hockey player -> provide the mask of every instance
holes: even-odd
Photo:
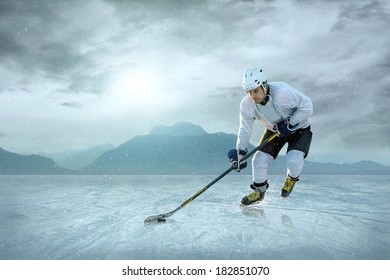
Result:
[[[267,82],[266,76],[261,68],[246,69],[243,79],[242,85],[247,94],[240,103],[240,123],[236,145],[236,149],[230,150],[228,156],[232,167],[237,171],[239,171],[247,166],[247,162],[240,162],[241,158],[247,153],[247,148],[252,132],[253,125],[255,120],[259,121],[264,125],[266,129],[262,137],[261,141],[276,133],[279,135],[254,154],[252,161],[252,177],[253,181],[250,188],[254,191],[248,195],[243,197],[241,201],[242,205],[248,205],[262,201],[269,186],[267,180],[268,168],[271,161],[275,159],[284,145],[288,143],[286,158],[287,175],[281,190],[281,196],[285,198],[289,196],[298,180],[303,168],[304,160],[308,154],[312,137],[312,133],[310,129],[310,117],[313,111],[313,106],[311,100],[299,91],[288,84],[283,82]]]

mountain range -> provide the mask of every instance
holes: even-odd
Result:
[[[37,155],[22,155],[10,152],[0,148],[0,175],[4,174],[17,175],[23,174],[24,175],[39,175],[48,174],[63,175],[74,174],[74,171],[63,168],[58,165],[51,159]]]
[[[116,147],[108,143],[100,145],[85,149],[72,149],[68,150],[58,153],[48,153],[42,152],[38,154],[40,155],[49,158],[53,159],[58,165],[64,168],[76,170],[81,170],[90,164],[100,156],[107,151]]]
[[[153,128],[149,134],[136,136],[116,147],[108,144],[94,147],[86,150],[74,151],[69,151],[59,154],[47,154],[24,156],[4,150],[0,148],[0,174],[143,174],[219,174],[226,170],[229,166],[227,155],[228,150],[235,147],[237,135],[220,132],[208,134],[201,126],[186,122],[180,122],[172,126],[166,126],[160,125]],[[372,161],[363,161],[352,164],[318,163],[306,160],[303,174],[323,174],[390,175],[390,167],[379,164]],[[271,165],[269,169],[269,174],[286,174],[284,156],[280,155]],[[250,159],[249,166],[238,174],[251,174]],[[255,148],[251,145],[248,150]]]
[[[107,173],[112,174],[216,174],[228,166],[227,150],[235,146],[236,136],[233,134],[219,133],[209,134],[199,126],[188,123],[179,123],[171,127],[159,126],[154,129],[147,135],[137,136],[122,144],[116,148],[106,152],[85,169],[84,172],[95,174]]]

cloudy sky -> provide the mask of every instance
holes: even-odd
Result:
[[[105,143],[120,144],[139,134],[146,134],[157,124],[171,125],[179,121],[188,121],[201,125],[206,131],[236,133],[238,128],[238,107],[244,93],[240,85],[246,67],[262,66],[270,81],[286,81],[312,98],[315,111],[312,120],[313,139],[310,160],[318,161],[352,162],[367,159],[390,165],[390,51],[390,1],[369,0],[331,1],[274,0],[262,1],[207,0],[195,1],[99,0],[79,1],[1,0],[0,6],[0,147],[17,153],[57,152],[72,148],[84,148]],[[259,124],[252,139],[256,143],[263,129]]]

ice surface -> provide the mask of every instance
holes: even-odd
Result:
[[[281,175],[269,178],[270,187],[262,204],[245,208],[239,206],[240,198],[249,192],[250,176],[236,176],[228,175],[192,202],[162,223],[144,225],[144,218],[172,211],[217,176],[0,176],[0,259],[390,259],[390,176],[302,176],[291,196],[286,199],[280,198],[279,191],[284,179]]]

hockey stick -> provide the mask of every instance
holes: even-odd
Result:
[[[156,215],[147,217],[143,223],[148,224],[156,222],[166,222],[165,218],[172,216],[175,213],[187,205],[200,195],[217,182],[233,170],[233,168],[231,167],[228,169],[215,179],[196,193],[173,211],[163,214]],[[263,147],[278,135],[275,133],[263,141],[254,149],[246,154],[240,161],[244,161],[250,157],[256,152]]]

